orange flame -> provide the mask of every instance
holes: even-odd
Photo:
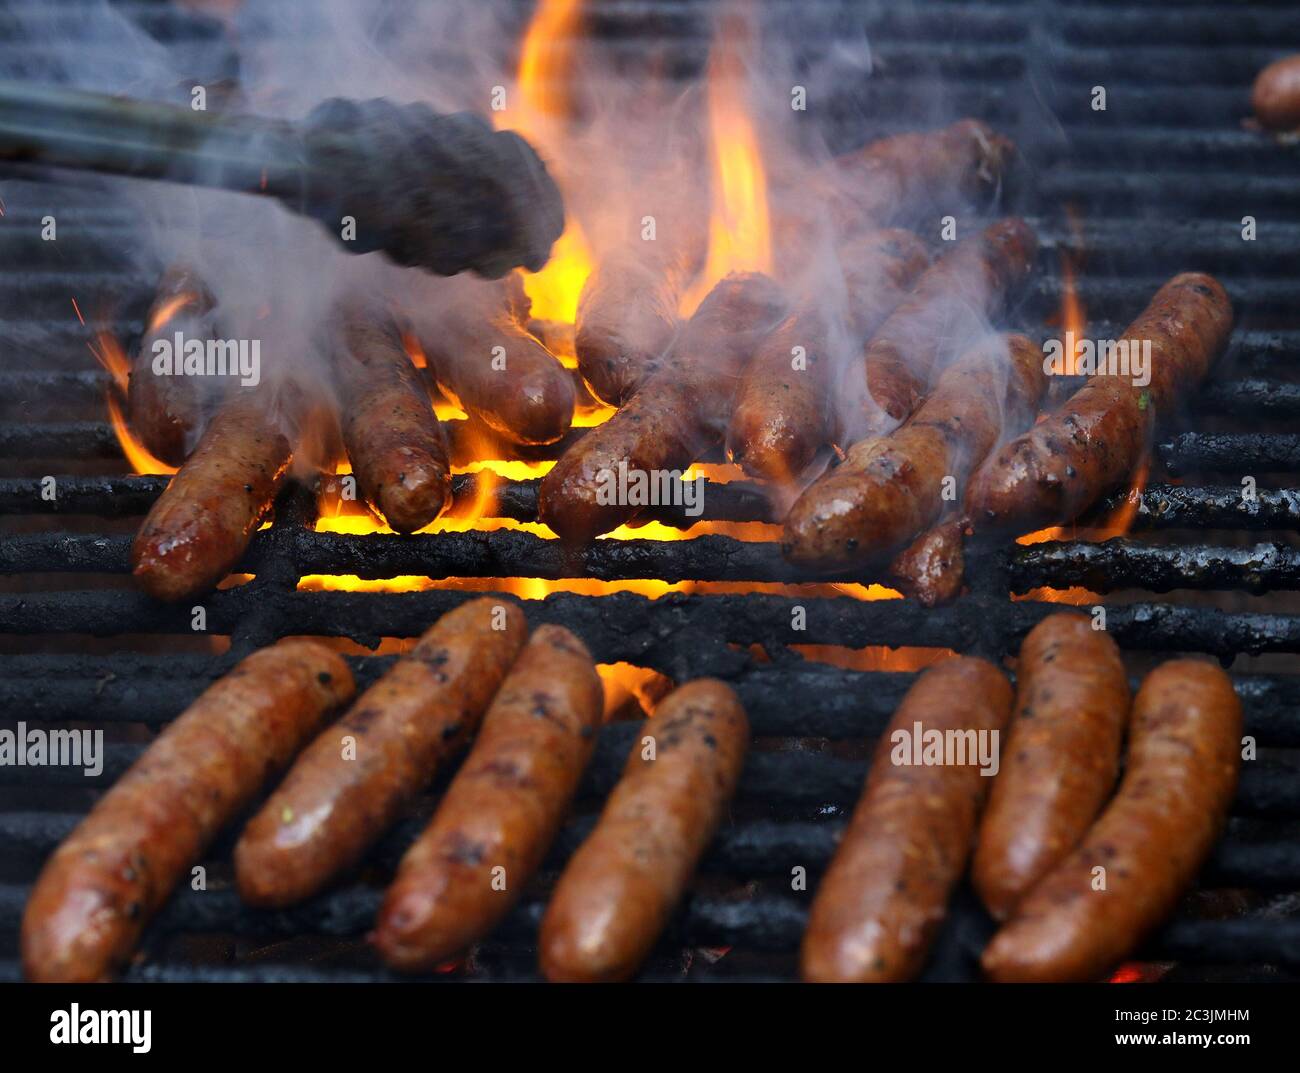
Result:
[[[116,337],[105,330],[96,333],[94,341],[87,344],[92,353],[109,375],[113,386],[124,395],[127,391],[129,385],[130,363]]]
[[[541,0],[522,42],[517,78],[520,101],[515,111],[497,113],[499,127],[514,130],[548,152],[552,158],[562,158],[559,129],[562,122],[573,115],[568,75],[573,71],[572,43],[580,26],[580,0]],[[594,263],[583,229],[570,213],[563,233],[554,245],[548,262],[538,273],[524,273],[524,289],[532,303],[531,317],[573,324],[579,295]]]
[[[176,314],[187,306],[197,301],[198,295],[192,292],[181,292],[171,297],[152,311],[147,331],[151,333],[157,331],[171,321]]]
[[[707,89],[712,173],[711,210],[708,253],[704,269],[683,295],[678,309],[682,316],[689,316],[717,282],[733,271],[771,271],[771,245],[766,176],[757,134],[750,116],[744,88],[746,84],[743,48],[753,37],[752,29],[741,17],[733,15],[720,20],[709,60]]]
[[[125,457],[135,473],[142,474],[174,474],[178,469],[154,457],[135,437],[129,428],[117,400],[110,391],[106,398],[111,423]]]

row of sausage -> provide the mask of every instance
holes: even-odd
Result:
[[[248,656],[169,725],[47,861],[28,902],[21,940],[25,973],[37,982],[107,979],[130,959],[147,924],[221,831],[250,807],[280,772],[289,770],[244,828],[233,853],[238,891],[248,905],[279,908],[311,898],[345,875],[465,744],[473,743],[426,828],[405,854],[383,901],[372,939],[385,963],[402,972],[427,971],[468,950],[508,913],[537,871],[573,800],[603,717],[603,690],[589,652],[572,632],[547,624],[532,633],[516,605],[482,597],[450,612],[333,724],[321,725],[354,697],[350,668],[335,652],[313,641],[287,640]],[[1023,642],[1015,697],[1004,672],[979,658],[951,658],[924,673],[906,696],[877,748],[865,791],[813,903],[801,959],[806,980],[898,981],[920,972],[952,892],[971,860],[976,890],[1003,927],[983,955],[992,980],[1092,980],[1128,953],[1167,915],[1213,845],[1236,784],[1241,711],[1229,679],[1212,664],[1178,659],[1151,672],[1131,706],[1123,664],[1113,642],[1077,613],[1044,619]],[[735,792],[750,735],[745,712],[729,686],[702,678],[669,693],[650,717],[596,826],[565,867],[546,909],[539,940],[541,969],[553,981],[614,981],[633,977],[670,919]],[[1007,732],[995,779],[969,754],[909,763],[898,737],[926,733],[952,743]],[[1114,784],[1127,728],[1128,766],[1117,791]]]

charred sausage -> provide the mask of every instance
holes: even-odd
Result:
[[[539,491],[539,518],[566,541],[583,542],[629,521],[644,504],[619,501],[624,498],[611,493],[619,480],[643,475],[647,481],[688,467],[706,447],[720,442],[725,432],[736,382],[757,340],[771,328],[784,310],[784,300],[778,285],[762,274],[734,274],[717,283],[681,331],[664,363],[621,410],[570,448],[543,479]]]
[[[1130,954],[1152,929],[1166,918],[1212,848],[1234,794],[1240,765],[1241,708],[1229,678],[1216,666],[1190,659],[1166,662],[1148,675],[1135,698],[1127,767],[1116,796],[1078,846],[1028,893],[1013,916],[988,945],[981,960],[986,975],[998,982],[1083,981],[1095,979]]]
[[[867,433],[886,432],[912,413],[952,349],[985,333],[988,322],[1002,310],[1026,279],[1037,252],[1037,237],[1022,219],[1008,218],[992,223],[978,235],[961,241],[922,275],[910,295],[891,314],[868,344],[863,361],[866,394],[864,420]]]
[[[417,321],[417,335],[438,384],[470,413],[507,440],[518,445],[550,444],[562,438],[571,426],[575,405],[574,379],[557,358],[522,326],[520,290],[468,280],[456,289],[457,300],[448,305],[434,324]]]
[[[362,497],[397,533],[412,533],[436,519],[451,502],[451,480],[445,436],[394,324],[378,321],[357,308],[348,308],[340,319],[341,344],[334,358],[340,391],[343,439]]]
[[[284,906],[311,896],[358,860],[368,846],[396,817],[400,809],[431,780],[440,766],[472,737],[486,708],[524,643],[527,627],[522,612],[514,605],[483,597],[469,602],[444,616],[423,635],[413,650],[367,691],[336,724],[325,731],[304,752],[243,833],[235,849],[236,878],[242,899],[257,906]]]
[[[156,374],[154,344],[160,340],[170,342],[177,331],[192,339],[204,339],[212,335],[215,300],[201,279],[188,266],[174,265],[164,273],[159,283],[156,299],[147,316],[147,329],[131,368],[127,396],[128,416],[133,431],[150,454],[173,466],[183,463],[202,431],[210,389],[205,376]],[[183,355],[173,354],[178,363]]]
[[[263,393],[236,389],[211,419],[197,447],[148,513],[132,546],[133,575],[146,592],[160,600],[175,601],[204,592],[217,584],[241,559],[262,518],[273,503],[291,459],[290,442]]]
[[[1201,381],[1228,339],[1233,317],[1231,303],[1219,282],[1204,273],[1184,273],[1166,283],[1124,335],[1130,353],[1150,341],[1149,385],[1136,386],[1131,375],[1094,374],[1058,411],[1002,447],[978,469],[967,492],[967,509],[975,529],[1022,532],[1070,522],[1110,489],[1122,483],[1143,456],[1152,424],[1176,406],[1181,397]]]
[[[831,354],[835,337],[830,317],[812,306],[790,316],[762,342],[743,376],[727,439],[727,454],[751,476],[787,482],[798,476],[837,435],[836,415],[831,395],[836,376],[844,365]],[[851,345],[859,346],[896,307],[929,260],[923,244],[912,233],[899,230],[875,231],[850,244],[843,256],[846,314],[844,336]],[[796,369],[792,356],[800,347],[806,363]]]
[[[990,336],[945,370],[930,396],[905,425],[888,436],[860,441],[851,448],[844,463],[806,489],[787,514],[781,550],[792,563],[819,569],[841,570],[875,562],[886,562],[937,521],[945,506],[945,480],[955,480],[954,492],[963,484],[971,470],[997,442],[1004,421],[1011,427],[1024,427],[1032,418],[1046,384],[1041,350],[1024,335]]]
[[[936,131],[906,133],[880,139],[835,161],[836,178],[846,204],[837,206],[837,216],[854,224],[865,219],[879,226],[900,222],[910,224],[923,213],[942,206],[955,210],[962,204],[987,200],[996,193],[1016,156],[1015,145],[982,122],[968,118]]]
[[[570,860],[556,887],[541,926],[540,955],[543,972],[551,981],[578,982],[622,981],[631,977],[654,945],[720,821],[738,782],[749,734],[745,712],[732,690],[718,680],[700,679],[682,686],[663,700],[645,725],[645,737],[636,743],[619,784],[614,789],[595,829]]]
[[[803,978],[815,982],[890,982],[910,980],[921,971],[930,945],[943,918],[950,894],[963,872],[973,843],[979,812],[991,780],[982,773],[976,741],[994,742],[1009,716],[1012,698],[1010,684],[998,669],[985,661],[964,657],[947,660],[926,671],[906,695],[878,745],[865,790],[815,898],[803,942],[801,962]],[[961,750],[932,762],[915,763],[927,738],[935,732]]]
[[[28,979],[39,982],[92,982],[104,979],[128,959],[146,925],[187,870],[196,863],[218,832],[256,796],[269,776],[282,768],[317,728],[324,714],[349,698],[355,688],[348,666],[338,655],[313,641],[287,640],[250,655],[208,689],[160,735],[46,862],[25,909],[21,938],[23,965]]]
[[[551,844],[591,755],[603,711],[603,689],[587,649],[570,631],[548,624],[535,632],[488,710],[473,749],[444,796],[430,825],[405,854],[379,915],[374,940],[386,964],[403,971],[427,970],[459,953],[489,932],[516,902]]]
[[[608,404],[621,407],[656,369],[678,328],[678,303],[690,276],[691,262],[686,256],[655,256],[638,248],[627,248],[607,256],[586,279],[579,300],[576,319],[576,348],[578,368],[596,397]]]
[[[1264,68],[1257,77],[1252,91],[1252,105],[1255,116],[1263,127],[1276,131],[1289,131],[1300,128],[1300,55],[1292,55],[1279,60]]]
[[[949,518],[926,530],[895,558],[890,567],[890,576],[896,587],[926,607],[934,607],[952,600],[960,593],[964,578],[964,539],[965,521],[960,518]]]
[[[1016,703],[1004,760],[982,822],[972,868],[974,888],[995,919],[1005,919],[1035,883],[1059,863],[1078,844],[1112,792],[1117,777],[1122,740],[1131,701],[1127,677],[1118,647],[1106,633],[1093,629],[1090,619],[1077,613],[1061,613],[1042,620],[1026,637],[1018,654]]]

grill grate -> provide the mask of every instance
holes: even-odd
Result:
[[[167,479],[128,475],[102,403],[106,383],[73,311],[108,311],[108,329],[126,344],[139,336],[155,273],[121,258],[141,219],[107,184],[0,177],[0,273],[0,705],[31,723],[103,726],[111,740],[101,778],[55,768],[0,768],[0,979],[17,977],[16,932],[29,885],[41,861],[154,732],[248,650],[289,634],[341,638],[367,646],[413,636],[468,595],[445,579],[542,578],[700,582],[691,592],[663,595],[559,593],[527,604],[530,621],[573,628],[603,663],[628,662],[680,679],[710,674],[732,681],[744,700],[757,738],[730,815],[645,979],[779,979],[791,977],[809,896],[789,890],[791,868],[823,869],[859,790],[870,748],[915,674],[836,667],[807,646],[957,650],[1003,659],[1055,604],[1035,598],[1044,587],[1083,586],[1109,596],[1106,623],[1138,676],[1159,652],[1208,652],[1230,664],[1261,759],[1247,765],[1227,830],[1194,892],[1140,954],[1148,963],[1179,962],[1170,979],[1226,968],[1236,978],[1300,978],[1300,680],[1293,655],[1300,650],[1300,438],[1287,428],[1300,409],[1296,247],[1300,226],[1292,179],[1300,150],[1241,128],[1252,74],[1279,53],[1300,50],[1300,16],[1288,5],[1190,2],[1175,10],[1121,2],[976,4],[769,0],[764,7],[830,36],[850,16],[865,25],[878,60],[871,79],[821,108],[824,132],[839,147],[957,115],[942,102],[1006,128],[1029,153],[1019,198],[1044,239],[1040,267],[1021,314],[1041,334],[1061,301],[1061,254],[1087,255],[1077,288],[1097,337],[1116,337],[1168,274],[1193,267],[1220,275],[1241,315],[1229,354],[1182,424],[1156,445],[1152,482],[1139,494],[1130,537],[971,550],[971,594],[933,611],[907,601],[860,602],[792,572],[770,541],[701,535],[685,542],[603,541],[575,554],[523,531],[356,538],[313,531],[314,496],[291,487],[239,568],[256,579],[205,598],[209,636],[196,649],[190,609],[155,605],[125,582],[130,534]],[[363,947],[386,876],[437,800],[436,786],[343,887],[290,912],[245,909],[229,887],[229,833],[211,854],[209,892],[182,891],[150,930],[144,959],[127,974],[137,980],[367,980],[384,977]],[[534,938],[550,881],[590,827],[637,730],[633,723],[606,726],[574,811],[534,888],[497,933],[446,978],[534,978]],[[629,65],[668,50],[675,73],[699,70],[705,0],[612,0],[593,9],[590,30]],[[962,891],[932,959],[930,979],[970,979],[990,922]],[[121,2],[148,32],[193,46],[196,72],[211,76],[220,28],[154,3]],[[404,593],[299,591],[303,574],[431,577],[431,589]],[[707,520],[770,522],[762,492],[741,482],[711,486],[703,501]],[[536,518],[536,480],[513,480],[498,486],[495,515],[525,522]],[[54,50],[78,39],[77,0],[38,5]],[[480,453],[481,431],[450,424],[458,464]],[[361,685],[375,680],[392,657],[351,655]],[[40,241],[40,218],[56,208],[60,242]],[[457,499],[473,500],[480,479],[464,473],[454,480]],[[1241,241],[1240,215],[1260,218],[1260,240]],[[1090,109],[1094,84],[1108,87],[1108,112]],[[56,501],[40,498],[42,476],[58,476]],[[694,520],[666,509],[655,519],[679,528]],[[751,582],[807,587],[738,593]],[[1261,483],[1255,500],[1241,498],[1243,475]],[[794,608],[806,609],[806,630],[791,633]],[[1068,203],[1081,219],[1076,229],[1060,216]]]

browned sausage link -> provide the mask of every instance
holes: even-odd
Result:
[[[613,406],[624,405],[657,367],[678,328],[677,305],[689,276],[690,262],[686,256],[655,257],[637,248],[628,248],[607,256],[586,280],[578,304],[576,323],[576,350],[579,370],[596,397]]]
[[[972,468],[995,446],[1004,421],[1012,427],[1023,427],[1031,419],[1046,384],[1041,350],[1024,335],[993,335],[971,349],[943,373],[933,393],[905,425],[888,436],[861,441],[850,450],[844,463],[806,489],[791,509],[785,521],[782,549],[789,561],[814,568],[835,570],[888,560],[939,518],[944,506],[944,480],[952,477],[960,488]]]
[[[518,607],[492,598],[480,598],[449,612],[425,633],[411,652],[365,692],[341,719],[312,742],[243,833],[234,851],[239,894],[252,905],[284,906],[311,896],[356,861],[395,818],[402,807],[432,779],[440,766],[469,740],[524,642],[527,625]]]
[[[342,341],[334,359],[339,382],[343,440],[363,499],[398,533],[410,533],[422,528],[438,517],[451,500],[451,481],[445,436],[432,408],[430,399],[402,345],[397,325],[372,319],[359,309],[345,309],[340,326]]]
[[[762,342],[743,376],[727,439],[727,454],[751,476],[786,482],[800,475],[838,434],[831,389],[842,363],[832,358],[833,335],[828,318],[811,307],[789,317]],[[921,241],[908,231],[886,230],[871,233],[850,244],[843,257],[845,301],[850,322],[845,325],[847,338],[855,347],[879,327],[927,265],[929,258]],[[793,354],[801,347],[805,363],[795,368]]]
[[[165,271],[159,283],[156,298],[146,318],[147,329],[130,370],[127,403],[131,428],[149,452],[171,466],[183,463],[201,432],[207,397],[212,387],[207,376],[161,374],[155,371],[154,346],[160,339],[172,345],[173,362],[179,366],[184,356],[174,348],[176,332],[188,339],[205,340],[214,332],[211,320],[215,300],[201,279],[187,266],[177,264]]]
[[[739,376],[755,344],[783,313],[783,297],[775,282],[760,274],[733,274],[715,286],[679,334],[664,363],[621,410],[570,448],[542,480],[539,495],[539,518],[566,541],[585,541],[629,521],[644,504],[618,492],[624,481],[629,489],[638,478],[652,484],[669,472],[685,470],[706,447],[721,441],[730,413],[730,402]]]
[[[262,393],[236,388],[211,420],[196,449],[173,478],[146,517],[132,547],[133,573],[146,592],[158,599],[174,601],[206,591],[217,584],[241,559],[256,528],[278,493],[291,457],[290,443]]]
[[[662,701],[645,725],[645,736],[636,743],[619,784],[614,789],[595,829],[574,855],[557,884],[541,926],[540,955],[543,972],[552,981],[585,982],[616,981],[630,979],[654,945],[720,821],[737,784],[748,741],[748,722],[739,700],[725,683],[703,678],[679,688]]]
[[[379,915],[374,940],[387,965],[403,971],[428,970],[459,953],[487,934],[517,901],[554,838],[592,752],[603,711],[603,689],[587,649],[570,631],[548,624],[535,632],[493,701],[470,754],[444,796],[430,825],[405,854]]]
[[[1124,730],[1128,720],[1130,696],[1126,673],[1117,645],[1103,632],[1094,630],[1090,619],[1077,613],[1062,613],[1045,618],[1026,636],[1018,656],[1016,705],[1002,768],[992,790],[989,805],[982,822],[972,868],[974,888],[995,918],[1004,920],[1036,882],[1058,864],[1079,843],[1109,797],[1115,785]]]
[[[1293,55],[1274,62],[1261,71],[1254,84],[1252,95],[1253,112],[1261,125],[1270,130],[1279,131],[1289,131],[1300,128],[1300,55]]]
[[[481,285],[463,288],[463,295],[447,309],[434,326],[420,325],[417,334],[438,383],[470,413],[509,441],[525,445],[548,444],[560,439],[571,427],[575,403],[574,378],[543,345],[520,325],[518,294],[507,287]]]
[[[938,131],[906,133],[881,139],[835,161],[850,204],[837,207],[837,215],[854,222],[863,217],[879,225],[908,220],[927,210],[950,202],[978,200],[996,192],[1016,155],[1015,146],[982,122],[966,118]],[[962,206],[947,204],[954,210]]]
[[[1095,375],[1068,400],[1062,409],[1005,445],[982,465],[970,482],[965,504],[975,528],[1024,532],[1071,521],[1107,491],[1123,482],[1143,455],[1152,423],[1177,406],[1179,398],[1201,381],[1228,338],[1233,316],[1230,301],[1218,282],[1206,274],[1188,273],[1174,277],[1161,288],[1145,311],[1131,324],[1122,341],[1132,350],[1150,341],[1150,384],[1135,386],[1132,375]]]
[[[1240,762],[1241,708],[1229,678],[1216,666],[1188,659],[1166,662],[1148,675],[1135,698],[1127,766],[1117,794],[1077,848],[1033,888],[983,954],[986,975],[999,982],[1084,981],[1096,979],[1134,951],[1143,938],[1166,918],[1214,845],[1235,790]]]
[[[964,578],[964,518],[950,518],[926,530],[896,556],[890,567],[890,577],[898,589],[927,607],[935,607],[950,601],[960,593]]]
[[[945,913],[950,893],[964,870],[973,843],[979,811],[992,779],[984,774],[997,749],[997,735],[1008,719],[1013,693],[1004,675],[993,665],[974,658],[954,658],[927,670],[904,698],[877,747],[864,792],[813,903],[802,947],[802,975],[813,982],[889,982],[909,980],[919,973]],[[944,756],[934,755],[931,738],[944,743]]]
[[[868,432],[887,431],[912,413],[951,349],[979,336],[1026,279],[1037,252],[1036,234],[1022,219],[1006,218],[987,227],[979,235],[960,241],[955,249],[931,266],[921,277],[911,294],[899,305],[867,345],[864,360],[867,413],[865,419]]]
[[[29,899],[22,924],[22,956],[26,977],[37,982],[91,982],[103,979],[128,959],[147,923],[222,828],[254,798],[270,775],[282,768],[319,725],[326,712],[351,697],[354,687],[348,666],[337,654],[314,642],[290,640],[256,652],[212,685],[154,741],[47,861]]]

